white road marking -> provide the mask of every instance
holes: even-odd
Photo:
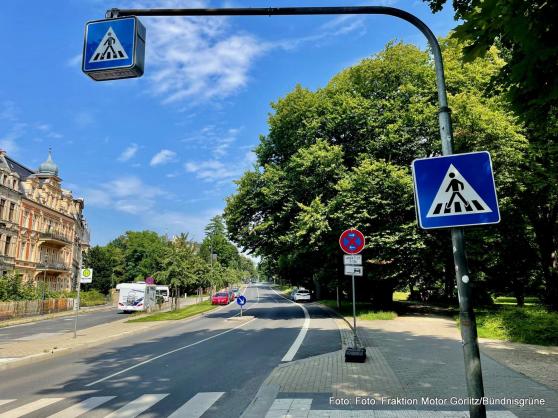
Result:
[[[91,410],[115,398],[115,396],[104,396],[100,397],[92,397],[59,412],[48,417],[49,418],[74,418],[86,413]]]
[[[85,385],[85,387],[89,387],[129,371],[142,366],[158,359],[174,353],[194,346],[228,333],[249,323],[255,320],[257,318],[253,318],[253,319],[238,325],[225,331],[215,335],[206,338],[196,342],[170,351],[151,358],[135,365],[127,368],[118,372],[97,380],[91,383]]]
[[[130,402],[125,405],[121,408],[114,412],[108,415],[106,418],[132,418],[136,417],[149,408],[167,396],[169,394],[145,394]]]
[[[0,406],[14,401],[17,399],[0,399]]]
[[[43,398],[24,405],[6,412],[2,414],[0,414],[0,418],[17,418],[26,415],[64,399],[65,398]]]
[[[303,342],[308,330],[310,323],[310,317],[308,312],[306,308],[302,305],[288,299],[281,295],[272,288],[271,288],[277,295],[300,307],[303,310],[305,317],[304,323],[297,337],[281,361],[284,362],[292,361],[299,349]]]
[[[198,418],[202,416],[225,392],[203,392],[197,394],[168,417],[169,418]]]
[[[49,337],[54,336],[61,335],[65,332],[52,332],[50,333],[46,332],[44,333],[39,333],[26,336],[14,339],[16,341],[28,341],[40,339]]]

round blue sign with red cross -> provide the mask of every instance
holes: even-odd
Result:
[[[356,254],[360,253],[363,249],[365,245],[365,238],[363,234],[359,231],[355,229],[348,229],[343,232],[340,237],[339,242],[341,248],[345,253],[350,254]]]

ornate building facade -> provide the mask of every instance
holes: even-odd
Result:
[[[20,274],[25,282],[39,283],[43,282],[52,290],[60,291],[74,289],[76,285],[82,253],[89,245],[89,233],[83,213],[84,205],[83,199],[75,199],[70,191],[61,187],[62,180],[58,177],[58,167],[53,161],[50,151],[47,159],[35,172],[7,156],[5,152],[0,150],[0,274],[4,274],[8,271],[15,270]]]

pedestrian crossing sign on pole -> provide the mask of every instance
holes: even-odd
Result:
[[[91,21],[86,24],[82,66],[83,71],[93,79],[99,81],[143,76],[145,48],[145,39],[146,33],[145,28],[137,18],[133,16],[129,17]]]
[[[424,229],[445,228],[499,223],[500,216],[490,155],[487,151],[419,159],[413,161],[412,166],[415,193],[416,209],[419,226]]]

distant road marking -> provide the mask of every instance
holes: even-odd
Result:
[[[247,324],[255,320],[257,318],[253,318],[253,319],[238,325],[225,331],[215,335],[206,338],[196,342],[170,351],[159,355],[139,363],[135,365],[95,381],[91,383],[85,385],[85,387],[89,387],[134,369],[166,356],[174,353],[194,346],[210,340],[230,332]]]
[[[43,398],[36,401],[29,403],[18,408],[13,409],[0,415],[1,418],[17,418],[31,413],[45,407],[64,399],[65,398]]]
[[[132,418],[136,417],[149,408],[167,396],[169,394],[147,394],[139,397],[133,401],[128,403],[118,410],[112,413],[105,418],[114,418]]]
[[[15,400],[17,399],[0,399],[0,406],[14,401]]]
[[[92,397],[87,399],[64,410],[50,416],[47,418],[75,418],[90,411],[91,410],[115,398],[115,396],[103,396],[101,397]]]
[[[225,392],[205,392],[203,393],[199,393],[197,394],[168,417],[169,418],[198,418],[202,416]]]
[[[303,342],[308,330],[310,323],[310,317],[308,312],[306,308],[302,305],[290,300],[286,298],[282,295],[278,293],[275,289],[271,288],[277,295],[300,307],[303,310],[305,317],[304,323],[297,337],[281,361],[284,362],[292,361],[299,349]]]

